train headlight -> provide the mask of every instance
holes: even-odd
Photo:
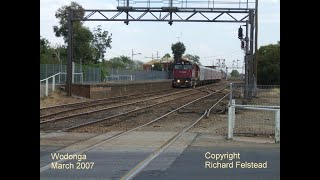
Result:
[[[177,82],[180,83],[180,80],[178,78]]]

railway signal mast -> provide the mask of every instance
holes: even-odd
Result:
[[[249,13],[249,19],[247,20],[245,25],[241,25],[238,30],[238,38],[240,39],[241,43],[241,47],[245,52],[244,60],[245,64],[245,81],[244,96],[244,100],[251,100],[253,93],[253,92],[256,88],[254,86],[255,82],[254,75],[253,76],[254,69],[253,62],[257,63],[254,60],[253,45],[253,41],[254,19],[254,15],[253,13]],[[243,33],[242,26],[246,26],[246,35],[243,39]],[[250,38],[249,35],[249,30],[250,32]],[[249,28],[250,25],[250,30]]]

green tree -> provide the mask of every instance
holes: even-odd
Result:
[[[84,63],[82,64],[98,63],[98,61],[104,59],[104,54],[107,48],[111,48],[111,36],[108,36],[108,31],[102,31],[101,26],[99,26],[95,29],[93,34],[88,27],[83,26],[83,22],[79,21],[73,21],[73,55],[75,63]],[[71,4],[67,6],[63,6],[57,10],[55,16],[59,21],[59,25],[53,27],[56,37],[63,37],[65,43],[68,43],[68,26],[67,22],[68,14],[68,9],[71,8],[75,10],[85,10],[79,3],[75,2],[71,2]],[[77,11],[76,16],[81,18],[84,17],[84,11]]]
[[[173,43],[171,47],[173,55],[174,55],[174,60],[175,62],[180,61],[182,56],[184,53],[186,49],[185,45],[181,42],[178,42],[174,44]]]
[[[84,10],[84,9],[81,5],[76,2],[72,1],[70,5],[68,6],[63,6],[56,11],[55,16],[59,21],[59,26],[53,26],[53,29],[55,33],[56,37],[63,37],[66,44],[68,41],[68,23],[67,25],[68,19],[68,9],[71,8],[75,10]],[[83,22],[79,21],[74,21],[73,24],[73,32],[76,34],[80,27],[81,29]],[[84,14],[84,11],[80,12],[82,13],[77,13],[77,16],[83,18]]]
[[[48,49],[50,48],[50,44],[48,40],[46,38],[42,38],[40,35],[40,54],[45,54]]]
[[[271,44],[263,46],[260,47],[258,51],[257,57],[258,61],[257,74],[258,72],[257,82],[258,84],[271,85],[279,85],[280,83],[280,42],[279,40],[277,44]]]
[[[142,70],[143,68],[143,62],[138,60],[135,60],[132,68],[134,70]]]
[[[231,74],[230,72],[231,77],[237,77],[235,78],[239,77],[240,74],[239,73],[237,70],[232,70]]]
[[[143,62],[135,60],[136,61],[132,61],[130,57],[124,56],[118,56],[120,57],[115,57],[110,59],[110,60],[102,62],[102,66],[106,68],[126,69],[135,70],[142,70],[143,66]]]
[[[119,57],[115,57],[111,59],[110,60],[105,62],[106,67],[111,68],[128,69],[133,69],[135,68],[135,64],[134,61],[132,61],[130,57],[125,56],[121,56]]]
[[[196,64],[201,65],[200,61],[200,57],[197,55],[186,54],[184,57],[188,58],[190,61]]]
[[[53,54],[54,49],[51,46],[49,41],[45,38],[42,38],[40,35],[40,64],[54,64],[58,63],[57,59],[56,61]]]
[[[152,64],[155,66],[152,68],[152,70],[157,71],[162,71],[162,64],[160,63],[156,63]]]
[[[84,64],[89,64],[93,62],[94,62],[93,54],[94,50],[91,45],[92,39],[93,39],[93,35],[89,28],[85,27],[79,27],[76,33],[74,33],[73,44],[73,52],[74,62]]]
[[[73,53],[74,61],[77,63],[82,63],[86,64],[91,62],[93,58],[92,55],[91,42],[93,38],[93,35],[89,29],[89,28],[83,26],[83,22],[79,21],[74,21],[73,24]],[[68,6],[63,6],[56,11],[55,16],[59,21],[59,26],[53,26],[53,29],[55,33],[56,37],[63,37],[64,40],[67,45],[68,41],[68,9],[70,8],[75,10],[84,10],[84,9],[79,3],[75,2],[70,2],[72,3]],[[77,13],[77,16],[81,17],[85,16],[83,11],[81,13]]]
[[[168,53],[166,53],[162,58],[162,59],[166,59],[171,58],[171,55]]]
[[[59,62],[57,63],[63,64],[67,64],[67,47],[63,45],[57,45],[53,48],[52,52],[53,50],[52,54],[53,52],[53,57]]]
[[[100,24],[95,30],[94,28],[94,35],[92,44],[94,49],[94,60],[96,64],[99,60],[104,60],[104,54],[106,53],[106,49],[108,48],[112,49],[111,48],[112,37],[111,39],[112,33],[109,37],[108,35],[108,31],[102,31]]]

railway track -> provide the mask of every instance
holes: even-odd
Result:
[[[206,97],[207,98],[217,94],[216,101],[213,105],[208,106],[208,105],[202,106],[204,111],[199,118],[199,113],[194,113],[192,117],[190,114],[184,114],[184,120],[189,121],[190,124],[184,128],[162,145],[145,159],[122,177],[122,179],[130,179],[134,177],[156,157],[186,132],[196,124],[204,117],[208,114],[208,112],[220,102],[227,97],[228,97],[228,93],[220,93],[225,87],[210,93],[185,104],[167,113],[148,122],[126,131],[119,133],[94,144],[84,149],[82,149],[74,153],[73,155],[77,155],[81,154],[110,141],[127,134],[147,126],[156,122],[184,108],[191,106],[199,107]],[[50,164],[47,165],[40,168],[40,173],[46,170],[50,169]],[[61,163],[66,160],[60,160],[56,163]]]
[[[99,106],[107,104],[117,103],[122,101],[126,101],[136,99],[142,98],[144,97],[156,95],[160,93],[162,93],[160,94],[174,92],[177,90],[171,89],[167,89],[169,90],[164,90],[156,91],[140,94],[134,94],[130,95],[120,96],[109,98],[105,98],[93,100],[91,100],[84,102],[71,103],[53,106],[48,107],[40,109],[40,119],[41,119],[54,116],[59,114],[73,111],[79,109],[83,109],[85,108]]]
[[[91,111],[70,114],[66,116],[62,116],[47,120],[42,120],[40,123],[40,130],[52,132],[57,131],[66,131],[81,127],[100,122],[112,119],[118,117],[123,116],[146,109],[162,104],[182,98],[195,95],[200,92],[189,89],[185,91],[180,91],[169,94],[164,95],[137,101],[117,105]],[[115,122],[111,122],[112,125]]]
[[[123,176],[122,176],[120,180],[130,180],[132,179],[142,171],[148,164],[162,153],[166,149],[171,145],[180,137],[185,134],[188,130],[195,126],[199,121],[208,116],[208,112],[212,109],[220,102],[230,94],[227,94],[222,97],[213,105],[208,109],[204,111],[202,115],[196,119],[191,122],[191,124],[183,129],[182,130],[167,141],[161,146],[152,153],[133,168]]]
[[[121,107],[144,102],[157,99],[164,97],[178,94],[186,92],[192,91],[191,88],[190,90],[184,91],[173,92],[173,93],[162,95],[149,98],[143,100],[139,100],[131,102],[122,102],[121,100],[118,100],[110,102],[109,101],[103,102],[98,102],[100,103],[94,102],[93,105],[90,101],[90,104],[84,104],[81,106],[76,108],[68,109],[54,113],[49,114],[41,116],[40,117],[40,124],[61,120],[63,119],[86,115],[98,112],[107,110]],[[121,103],[119,105],[109,106],[117,102]],[[143,98],[141,97],[135,97],[130,99],[130,100]],[[98,105],[101,108],[97,108]],[[129,99],[124,100],[129,101]],[[87,111],[83,110],[87,109]],[[146,97],[147,95],[143,96]],[[49,118],[52,117],[54,118]]]

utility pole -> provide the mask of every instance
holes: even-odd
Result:
[[[255,81],[254,83],[256,86],[257,82],[257,67],[258,61],[257,57],[258,41],[258,0],[256,0],[255,3],[255,48],[254,55],[255,53],[254,64],[254,81]],[[254,87],[255,89],[257,88],[255,87]]]
[[[226,67],[226,78],[225,78],[227,81],[228,71],[228,67]]]
[[[218,60],[217,65],[219,69],[221,67],[220,62],[221,59],[215,59]]]
[[[222,59],[222,68],[225,68],[225,59]]]
[[[243,61],[242,70],[242,74],[246,73],[245,72],[245,61]]]
[[[234,65],[235,61],[236,60],[233,60],[232,67],[233,71],[235,69]]]
[[[134,56],[133,48],[132,50],[132,62],[133,60],[133,54]]]
[[[151,58],[152,61],[154,59],[153,52],[151,57],[144,57],[147,58]]]
[[[254,82],[254,63],[253,63],[255,59],[254,56],[254,14],[253,10],[250,10],[249,13],[250,32],[250,38],[249,36],[250,43],[249,60],[249,94],[248,99],[250,100],[252,99],[254,87],[253,88]]]
[[[158,52],[157,50],[157,57],[156,55],[158,61],[159,58],[158,53]],[[161,60],[161,59],[160,58],[160,60]]]
[[[67,49],[68,53],[67,70],[66,86],[67,96],[72,96],[72,92],[71,88],[72,84],[72,72],[73,66],[72,68],[73,56],[73,42],[72,44],[73,38],[73,23],[72,19],[73,15],[73,10],[70,8],[68,8],[68,45]]]
[[[253,27],[254,21],[254,17],[253,10],[249,10],[249,20],[246,20],[246,30],[245,45],[245,59],[244,57],[245,63],[245,79],[244,98],[245,104],[247,100],[251,100],[253,91],[253,86],[254,82],[253,73],[254,68],[253,63],[254,58],[253,51],[253,37],[254,25]],[[249,36],[249,32],[250,30],[250,38]],[[249,25],[250,25],[250,29],[249,30]],[[249,48],[250,46],[250,50]]]
[[[134,55],[141,55],[141,53],[134,53],[133,48],[132,51],[132,61],[134,61],[133,58]]]

